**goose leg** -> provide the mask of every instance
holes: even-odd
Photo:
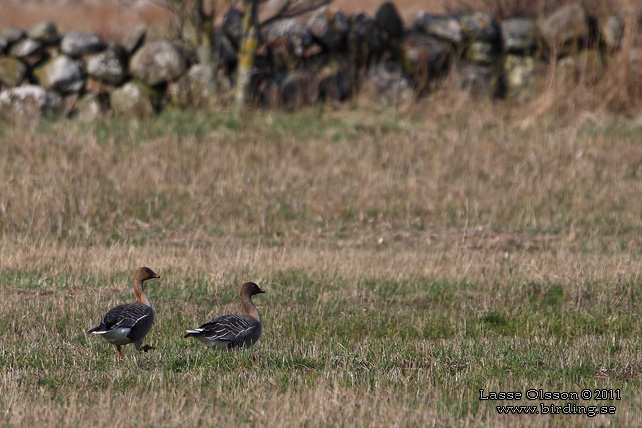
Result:
[[[120,345],[116,345],[118,354],[118,359],[121,360],[123,359],[121,351],[121,347]]]
[[[147,344],[141,347],[140,347],[139,351],[142,351],[147,352],[154,349],[156,348]]]

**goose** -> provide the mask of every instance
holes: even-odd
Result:
[[[154,312],[151,303],[144,290],[143,284],[146,280],[161,277],[147,267],[139,267],[133,277],[133,289],[137,300],[133,303],[122,304],[114,307],[106,313],[97,327],[92,328],[87,332],[99,335],[108,342],[116,346],[118,358],[122,360],[121,346],[134,343],[137,350],[146,352],[154,348],[148,345],[142,346],[142,341],[151,329],[154,319]]]
[[[248,348],[258,341],[261,335],[262,327],[262,319],[258,310],[252,301],[251,296],[258,294],[266,293],[255,283],[251,282],[246,282],[241,287],[240,293],[242,305],[245,315],[225,315],[215,318],[195,329],[186,331],[185,338],[194,337],[201,341],[206,349],[209,347],[216,347],[225,349],[242,348]]]

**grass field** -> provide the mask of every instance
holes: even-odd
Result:
[[[146,123],[115,119],[88,124],[69,121],[0,127],[0,395],[0,416],[4,426],[238,426],[575,426],[637,426],[642,418],[640,322],[641,280],[642,145],[637,121],[578,113],[575,120],[559,120],[550,115],[532,120],[531,109],[455,100],[445,108],[429,98],[421,108],[404,112],[351,107],[304,110],[294,114],[252,111],[241,120],[223,111],[212,115],[168,111]],[[157,349],[143,355],[126,346],[123,361],[117,361],[115,347],[86,333],[112,305],[133,300],[131,274],[145,264],[163,277],[145,284],[158,318],[146,341]],[[268,292],[254,299],[264,318],[263,336],[251,351],[229,352],[203,349],[196,340],[182,339],[184,331],[221,314],[239,312],[238,288],[251,279]],[[480,391],[548,391],[619,390],[620,400],[480,400]],[[499,415],[496,406],[505,404],[545,406],[616,406],[613,415]]]

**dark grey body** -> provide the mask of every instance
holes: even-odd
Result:
[[[117,306],[108,311],[101,321],[100,325],[87,332],[102,335],[103,338],[114,345],[125,345],[129,343],[135,343],[137,349],[140,348],[143,338],[150,332],[154,319],[154,313],[152,307],[135,301],[135,303],[123,304]]]
[[[223,315],[212,320],[193,330],[188,330],[186,337],[194,337],[201,341],[205,346],[231,349],[236,348],[248,348],[254,344],[260,338],[262,327],[262,323],[259,315],[259,320],[246,315]]]

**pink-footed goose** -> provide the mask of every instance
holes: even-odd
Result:
[[[256,294],[265,293],[258,285],[252,282],[247,282],[242,285],[240,293],[242,306],[246,315],[224,315],[216,318],[208,322],[193,330],[187,330],[187,334],[183,337],[194,337],[201,341],[206,348],[215,346],[221,348],[227,349],[240,348],[248,348],[258,341],[261,335],[262,327],[262,319],[258,310],[252,301],[251,296]]]
[[[144,281],[154,278],[161,278],[148,267],[140,267],[136,271],[133,277],[133,287],[136,298],[135,303],[121,304],[109,310],[102,319],[100,325],[87,332],[100,335],[108,342],[115,345],[117,349],[119,359],[122,359],[121,346],[134,343],[137,350],[146,352],[154,348],[148,345],[141,346],[143,338],[147,335],[151,328],[154,320],[154,313],[151,303],[144,290],[143,285]]]

